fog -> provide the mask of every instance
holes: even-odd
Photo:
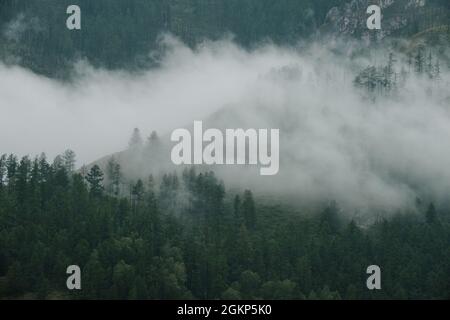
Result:
[[[1,129],[0,151],[20,154],[36,154],[43,151],[52,157],[68,148],[76,150],[80,164],[90,162],[101,156],[125,148],[133,127],[139,127],[143,133],[149,134],[153,130],[163,133],[174,127],[181,126],[195,119],[201,119],[224,105],[240,101],[248,88],[261,72],[273,66],[281,66],[289,62],[294,57],[278,53],[277,49],[268,49],[258,53],[248,53],[234,46],[223,43],[217,43],[194,53],[170,37],[164,39],[169,51],[160,64],[160,68],[135,75],[125,72],[94,70],[86,61],[77,62],[74,67],[77,75],[72,83],[64,84],[57,81],[38,76],[23,68],[0,65],[0,106],[3,117]]]
[[[232,168],[224,177],[227,184],[258,188],[265,191],[296,195],[307,200],[334,199],[345,206],[395,208],[411,206],[417,196],[442,200],[446,198],[450,189],[450,133],[449,78],[447,65],[442,66],[441,79],[430,84],[431,80],[412,77],[394,97],[380,97],[375,101],[364,96],[364,90],[356,89],[352,83],[356,72],[371,63],[385,63],[387,52],[379,51],[355,60],[348,58],[357,47],[349,44],[308,45],[297,48],[283,48],[268,44],[252,50],[241,49],[230,39],[206,43],[193,50],[171,37],[166,35],[162,40],[165,50],[156,68],[135,73],[94,69],[87,60],[75,62],[73,82],[65,83],[39,76],[19,67],[0,65],[0,111],[3,119],[0,128],[0,152],[34,156],[44,151],[51,158],[69,148],[77,153],[78,165],[91,162],[106,155],[125,149],[133,127],[139,127],[145,136],[155,129],[169,144],[169,134],[175,128],[188,127],[196,120],[205,120],[210,126],[225,127],[280,128],[280,173],[274,177],[260,177],[253,168]],[[342,54],[335,54],[337,47]],[[168,151],[167,162],[171,161]]]

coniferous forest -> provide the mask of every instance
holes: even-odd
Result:
[[[0,300],[7,299],[211,299],[231,300],[450,299],[450,92],[450,9],[448,0],[407,1],[315,0],[0,0],[0,277]],[[220,166],[229,160],[222,152],[219,161],[202,162],[204,144],[213,140],[193,134],[194,164],[172,161],[170,132],[199,122],[215,130],[279,130],[279,142],[251,143],[260,153],[265,147],[271,165],[276,153],[276,175],[262,178],[257,172],[269,162],[249,163],[254,154],[244,154],[238,167]],[[379,1],[383,28],[369,29],[367,6]],[[68,288],[68,265],[81,268],[81,291]],[[368,288],[369,266],[380,267],[381,288]],[[80,28],[69,28],[67,6],[78,4]],[[127,149],[123,136],[135,127]],[[247,150],[246,136],[240,146]]]
[[[137,71],[159,63],[158,54],[148,54],[160,47],[157,40],[165,33],[173,34],[192,47],[208,39],[216,40],[226,36],[233,37],[237,43],[248,48],[256,47],[262,42],[271,42],[288,46],[293,45],[300,39],[312,39],[325,29],[330,17],[329,13],[332,8],[352,3],[352,11],[359,9],[364,14],[363,6],[370,1],[364,0],[350,1],[342,0],[152,0],[111,1],[107,0],[77,0],[76,3],[83,8],[83,33],[69,32],[63,27],[65,18],[60,16],[73,1],[67,0],[1,0],[0,5],[0,26],[7,30],[0,34],[0,59],[29,68],[38,74],[42,74],[60,78],[67,78],[74,61],[78,59],[85,59],[95,66],[111,69],[129,69]],[[425,7],[415,8],[408,0],[396,0],[391,13],[387,14],[386,19],[392,16],[395,21],[404,20],[408,21],[400,29],[391,31],[394,37],[409,37],[439,26],[443,34],[450,35],[448,0],[427,0]],[[358,35],[362,32],[360,27],[351,34]]]
[[[152,177],[134,182],[129,188],[129,197],[114,196],[120,176],[120,166],[116,164],[106,185],[103,172],[95,165],[83,176],[74,170],[74,152],[67,151],[50,165],[44,155],[34,159],[3,155],[0,159],[0,293],[1,298],[114,299],[356,299],[448,299],[450,291],[449,273],[450,267],[450,217],[432,204],[416,203],[422,214],[398,214],[388,219],[380,219],[366,228],[359,227],[354,221],[343,219],[338,204],[331,202],[318,214],[309,216],[275,205],[261,205],[249,189],[241,194],[233,194],[211,173],[196,173],[194,168],[180,174],[165,174],[158,186]],[[83,290],[70,292],[65,289],[67,265],[78,264],[83,270]],[[381,265],[383,272],[382,290],[370,291],[366,288],[366,267],[375,263]]]

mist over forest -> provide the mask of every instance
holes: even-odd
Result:
[[[450,11],[447,1],[382,0],[383,30],[365,30],[367,0],[300,1],[232,0],[96,1],[78,1],[83,13],[83,30],[69,32],[61,22],[69,1],[2,0],[0,7],[0,112],[4,115],[0,131],[0,298],[215,299],[330,299],[449,298],[450,182]],[[280,168],[277,176],[259,176],[259,166],[175,166],[171,160],[171,132],[178,128],[191,129],[195,120],[203,121],[204,128],[276,128],[280,130]],[[89,283],[85,291],[71,295],[63,288],[66,265],[75,261],[86,271]],[[366,292],[363,269],[375,261],[386,268],[386,291]]]
[[[134,149],[128,152],[128,161],[121,163],[126,176],[135,179],[151,174],[158,175],[158,168],[172,171],[170,156],[170,132],[176,128],[191,126],[194,120],[204,120],[206,126],[214,128],[277,128],[281,130],[280,172],[266,185],[264,177],[259,177],[255,168],[216,168],[228,184],[244,188],[257,187],[261,191],[296,196],[305,201],[330,199],[354,208],[378,206],[389,210],[413,206],[417,197],[438,201],[445,201],[450,183],[447,167],[450,159],[450,141],[441,138],[449,135],[449,73],[447,52],[420,48],[407,53],[378,49],[368,50],[355,43],[336,41],[329,47],[315,43],[301,44],[297,49],[266,45],[248,51],[230,40],[210,41],[192,49],[173,36],[167,35],[160,39],[164,51],[158,66],[139,73],[96,69],[87,62],[78,62],[75,67],[77,75],[71,82],[66,83],[36,75],[19,67],[1,67],[1,89],[9,119],[0,129],[3,136],[14,134],[14,138],[3,141],[2,149],[10,153],[38,155],[42,151],[53,157],[66,149],[77,150],[78,167],[126,148],[132,128],[140,128],[145,139],[154,130],[166,148],[146,155]]]

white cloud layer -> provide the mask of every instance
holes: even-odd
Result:
[[[450,110],[448,101],[448,74],[443,73],[441,81],[428,91],[429,82],[420,79],[410,80],[398,98],[389,100],[381,99],[374,103],[362,100],[352,83],[355,68],[366,65],[367,61],[350,61],[346,58],[339,58],[323,47],[313,46],[301,52],[269,45],[250,51],[241,48],[227,40],[205,44],[194,51],[169,37],[164,40],[168,49],[159,67],[137,74],[114,71],[96,70],[84,63],[77,64],[78,75],[71,85],[42,77],[21,68],[0,65],[0,152],[36,155],[43,151],[52,157],[68,148],[75,150],[80,164],[90,162],[98,158],[125,148],[132,129],[137,126],[147,135],[154,129],[161,133],[169,133],[172,129],[189,125],[195,120],[205,119],[223,108],[233,110],[231,118],[223,120],[219,114],[215,123],[234,127],[244,125],[263,128],[275,127],[280,129],[280,174],[266,185],[270,189],[301,194],[306,199],[333,198],[345,204],[360,206],[382,203],[391,208],[412,202],[419,190],[426,190],[427,196],[440,198],[447,197],[450,187]],[[242,184],[251,184],[251,175],[239,174]]]

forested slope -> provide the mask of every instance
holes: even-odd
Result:
[[[84,58],[95,66],[116,69],[122,68],[137,69],[150,66],[157,62],[157,58],[149,56],[150,51],[158,49],[157,36],[168,32],[178,37],[184,42],[192,46],[206,39],[214,40],[232,34],[238,44],[249,47],[268,41],[284,45],[295,45],[297,41],[311,39],[321,31],[321,37],[327,35],[360,37],[367,33],[365,25],[368,0],[277,0],[139,0],[123,1],[115,0],[77,1],[61,0],[2,0],[0,4],[0,56],[6,61],[27,67],[40,74],[62,77],[66,77],[74,61]],[[372,39],[382,38],[387,35],[407,38],[435,26],[448,27],[450,11],[446,0],[430,0],[422,2],[407,0],[383,1],[383,14],[386,20],[381,32],[372,31]],[[78,4],[82,10],[82,31],[72,32],[65,27],[66,9],[71,4]]]
[[[19,160],[14,155],[0,157],[0,298],[48,298],[177,299],[184,298],[217,299],[257,299],[340,299],[383,298],[450,299],[449,277],[450,263],[450,227],[448,215],[432,205],[417,203],[419,213],[399,214],[388,221],[383,219],[363,230],[354,221],[344,220],[338,206],[332,202],[314,216],[284,209],[275,203],[263,207],[249,189],[242,194],[232,194],[210,173],[196,174],[194,170],[185,171],[181,176],[166,174],[160,186],[154,186],[152,178],[135,182],[128,198],[114,198],[114,189],[104,190],[103,173],[95,165],[85,177],[73,172],[72,155],[67,154],[51,165],[42,157],[32,160],[25,157]],[[83,270],[83,290],[69,293],[65,287],[67,265],[78,264]],[[369,291],[366,287],[366,267],[376,263],[382,267],[382,291]]]

